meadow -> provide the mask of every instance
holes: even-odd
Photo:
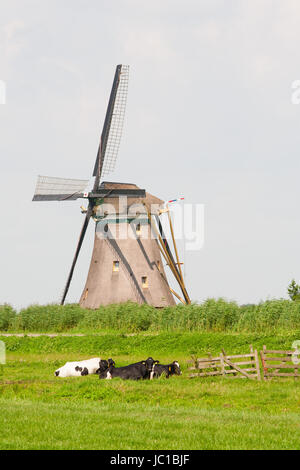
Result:
[[[0,339],[6,344],[7,362],[0,369],[0,449],[167,449],[300,449],[300,382],[293,379],[274,379],[267,382],[225,378],[188,378],[187,361],[193,355],[202,356],[208,352],[217,353],[223,348],[230,353],[247,353],[250,344],[259,350],[265,344],[270,348],[291,349],[292,342],[300,338],[300,328],[291,328],[282,322],[286,312],[279,314],[281,307],[272,307],[273,323],[269,328],[241,328],[240,310],[232,313],[229,307],[222,313],[222,300],[210,302],[206,318],[200,318],[195,305],[185,311],[181,306],[166,312],[156,311],[150,316],[152,309],[126,304],[122,308],[113,306],[100,315],[101,311],[83,312],[76,306],[46,306],[42,307],[34,306],[16,314],[8,305],[2,308]],[[165,364],[178,359],[182,369],[182,375],[141,382],[114,380],[109,381],[99,380],[97,376],[57,378],[53,372],[67,361],[84,359],[97,356],[104,358],[113,357],[118,365],[124,365],[151,356]],[[8,332],[23,332],[24,336],[4,336]],[[32,337],[27,335],[31,332],[42,332],[44,336]],[[297,325],[296,312],[288,324]],[[49,309],[57,310],[53,317],[49,319]],[[45,336],[50,332],[58,333],[55,337]],[[84,336],[71,336],[77,332]]]

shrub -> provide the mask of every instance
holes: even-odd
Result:
[[[8,304],[2,304],[4,305],[0,305],[0,330],[2,331],[6,331],[12,327],[16,317],[16,313],[12,306]]]
[[[68,304],[64,306],[53,304],[43,306],[33,305],[16,313],[11,306],[7,304],[0,306],[0,330],[4,331],[10,329],[35,332],[60,332],[72,330],[95,332],[101,330],[116,330],[125,332],[156,331],[200,331],[273,332],[277,330],[300,330],[300,302],[294,302],[290,300],[270,300],[256,304],[245,305],[239,306],[236,302],[220,299],[208,299],[201,304],[179,305],[158,309],[145,304],[140,305],[130,302],[120,304],[104,306],[94,310],[83,309],[77,304]]]
[[[80,320],[84,314],[84,310],[80,308],[80,306],[76,304],[70,304],[63,306],[54,304],[46,305],[45,306],[33,305],[21,310],[16,319],[16,328],[25,331],[39,331],[43,332],[52,331],[64,331],[76,327]]]

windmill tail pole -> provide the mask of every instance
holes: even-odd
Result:
[[[173,294],[174,295],[182,302],[180,303],[186,304],[185,300],[180,296],[170,287],[169,288],[170,290]]]
[[[175,239],[172,221],[168,205],[167,206],[168,211],[167,209],[169,223],[172,237],[173,244],[177,262],[177,265],[180,273],[180,277],[186,293],[186,295],[188,299],[187,303],[190,304],[192,304],[191,303],[190,299],[186,290],[186,286],[185,285],[182,271],[178,253],[177,246]],[[176,295],[174,292],[173,293]]]
[[[171,233],[173,244],[177,262],[177,264],[183,284],[184,283],[183,272],[182,274],[181,264],[179,259],[177,247],[174,234],[173,226],[171,218],[170,211],[168,206],[167,204],[167,209],[168,217]]]
[[[185,299],[185,304],[190,304],[191,302],[187,293],[183,280],[180,276],[172,259],[162,239],[155,226],[156,225],[152,225],[158,237],[159,242],[162,249],[165,255],[165,259],[171,270],[180,287],[182,292]]]
[[[161,247],[159,242],[158,245],[159,249],[167,264],[169,265],[174,277],[176,277],[176,275],[174,271],[174,267],[173,264],[170,264],[168,259],[165,253]],[[168,285],[169,290],[184,304],[188,303]],[[167,284],[169,283],[167,281],[161,272],[161,275]]]
[[[173,227],[171,218],[168,206],[167,205],[168,218],[170,226],[171,234],[177,263],[178,269],[176,269],[176,265],[174,266],[174,260],[169,256],[171,263],[174,267],[175,268],[176,274],[175,276],[177,280],[180,279],[180,283],[179,283],[185,298],[187,304],[191,304],[191,301],[187,292],[181,268],[180,260],[179,259],[177,247],[175,239]],[[164,242],[162,246],[166,249]],[[168,251],[166,250],[167,254],[169,255]]]
[[[160,246],[164,253],[164,256],[170,268],[180,287],[184,297],[186,305],[187,304],[191,304],[191,301],[186,290],[183,279],[180,276],[173,261],[172,260],[160,235],[156,227],[152,222],[152,217],[149,211],[147,209],[149,223],[150,223],[151,228],[153,228],[157,236],[160,243]]]
[[[158,215],[156,215],[155,218],[156,221],[158,226],[161,237],[162,240],[165,248],[170,258],[171,258],[172,264],[175,268],[178,274],[180,275],[180,272],[177,265],[175,261],[171,250],[167,240],[164,233],[161,222]]]
[[[173,261],[170,257],[168,252],[158,232],[156,232],[159,239],[160,244],[164,252],[166,261],[179,285],[183,294],[185,301],[186,304],[191,304],[190,298],[189,297],[183,280],[178,273]]]
[[[172,221],[170,212],[168,204],[167,205],[167,209],[168,217],[170,228],[173,244],[176,257],[177,264],[179,271],[181,280],[185,290],[188,301],[186,302],[189,304],[191,303],[190,299],[186,290],[186,286],[185,285],[182,271],[178,253],[177,246],[175,239]],[[170,203],[185,199],[182,197],[177,199],[169,201]]]
[[[181,303],[186,304],[186,301],[176,292],[170,287],[166,278],[162,272],[160,273],[162,277],[168,286],[168,287],[172,294],[176,296],[180,301]],[[164,258],[165,256],[160,247],[159,245],[159,248],[163,256]],[[165,257],[165,259],[168,264],[168,261]]]
[[[185,286],[178,273],[172,259],[169,256],[169,254],[162,240],[159,240],[159,248],[167,264],[170,268],[173,274],[179,285],[184,296],[185,300],[184,300],[169,286],[170,291],[183,303],[186,304],[190,304],[191,302],[187,293]]]

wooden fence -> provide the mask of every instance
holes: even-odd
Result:
[[[223,349],[219,356],[212,357],[209,353],[208,357],[200,358],[193,358],[188,362],[194,364],[188,369],[191,371],[196,371],[189,376],[191,377],[225,376],[227,376],[234,378],[246,378],[254,380],[261,380],[259,360],[257,350],[253,350],[252,346],[250,346],[250,354],[243,354],[227,355]]]
[[[260,352],[260,355],[263,368],[263,372],[264,380],[274,377],[300,377],[299,368],[300,370],[300,352],[295,351],[273,350],[267,350],[265,345],[263,347],[263,351]]]

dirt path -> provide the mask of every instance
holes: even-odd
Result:
[[[41,333],[27,333],[29,334],[23,333],[0,333],[0,336],[7,337],[15,336],[16,337],[22,337],[26,336],[31,337],[38,337],[42,336],[51,337],[63,336],[68,337],[76,337],[87,336],[84,334],[68,334],[60,333],[62,334],[55,333],[51,334]]]

